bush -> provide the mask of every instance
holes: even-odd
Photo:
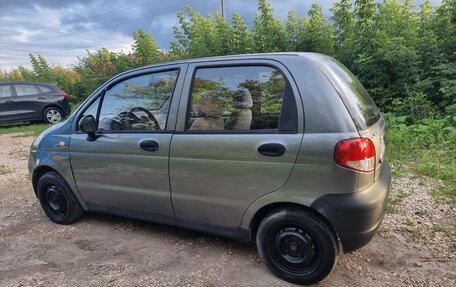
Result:
[[[392,105],[392,110],[394,114],[399,115],[406,115],[406,124],[412,124],[417,123],[424,119],[430,118],[434,118],[438,114],[437,110],[432,102],[428,100],[426,95],[422,93],[416,93],[404,99],[397,99],[393,100]]]
[[[437,187],[433,195],[440,197],[444,197],[445,201],[454,205],[456,201],[456,116],[447,116],[441,119],[423,119],[418,123],[410,125],[406,123],[409,116],[395,117],[390,114],[384,114],[388,125],[387,142],[387,157],[392,164],[399,170],[403,167],[410,168],[415,172],[419,174],[442,180],[443,186]]]

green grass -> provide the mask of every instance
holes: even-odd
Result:
[[[413,227],[413,223],[410,219],[406,219],[406,220],[402,226],[398,229],[403,233],[406,233],[415,236],[419,235],[419,230]]]
[[[19,133],[21,134],[17,136],[37,136],[46,129],[51,126],[51,124],[47,124],[27,123],[21,123],[23,124],[1,125],[0,126],[0,135],[4,134],[8,134]]]
[[[450,238],[450,242],[449,246],[452,250],[456,250],[456,227],[452,226],[449,227],[441,225],[434,225],[431,229],[431,230],[433,233],[437,233],[438,232],[443,233]]]
[[[387,157],[394,168],[393,175],[400,175],[405,172],[409,171],[436,179],[441,180],[442,184],[435,187],[431,194],[436,201],[450,204],[454,206],[456,202],[456,121],[452,118],[448,118],[436,120],[427,119],[418,124],[410,125],[406,125],[401,117],[397,118],[390,115],[386,115],[386,119],[389,127],[387,137]]]
[[[387,209],[386,207],[387,213],[395,213],[397,205],[401,203],[406,196],[407,198],[408,194],[406,192],[402,191],[400,191],[397,195],[392,198],[389,199],[387,203]]]
[[[442,203],[448,203],[454,206],[456,206],[456,188],[454,185],[450,184],[445,184],[445,185],[433,189],[431,193],[431,194],[436,201]]]
[[[0,165],[0,175],[4,175],[9,173],[9,171],[4,165]]]

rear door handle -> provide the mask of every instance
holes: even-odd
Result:
[[[274,143],[268,143],[260,146],[257,149],[259,153],[265,156],[273,157],[277,157],[281,156],[286,152],[286,148],[282,144]]]
[[[158,150],[159,148],[159,143],[155,140],[145,140],[141,142],[140,141],[140,145],[141,149],[146,150],[144,151],[154,152]]]
[[[46,97],[39,97],[38,99],[42,100],[46,99]]]
[[[8,104],[10,104],[16,102],[13,100],[9,100],[5,102]]]

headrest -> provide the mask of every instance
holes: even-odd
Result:
[[[250,91],[246,88],[243,87],[238,90],[234,96],[233,100],[233,104],[234,108],[239,109],[248,109],[252,107],[253,105],[253,100]]]
[[[223,114],[224,98],[220,97],[216,95],[207,93],[203,93],[201,96],[200,105],[200,110],[202,114],[203,115],[207,117],[221,117]]]

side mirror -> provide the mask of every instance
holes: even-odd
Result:
[[[82,132],[87,133],[87,140],[92,141],[94,141],[96,138],[95,134],[96,128],[96,123],[95,119],[92,115],[88,115],[84,117],[79,121],[79,128]]]

